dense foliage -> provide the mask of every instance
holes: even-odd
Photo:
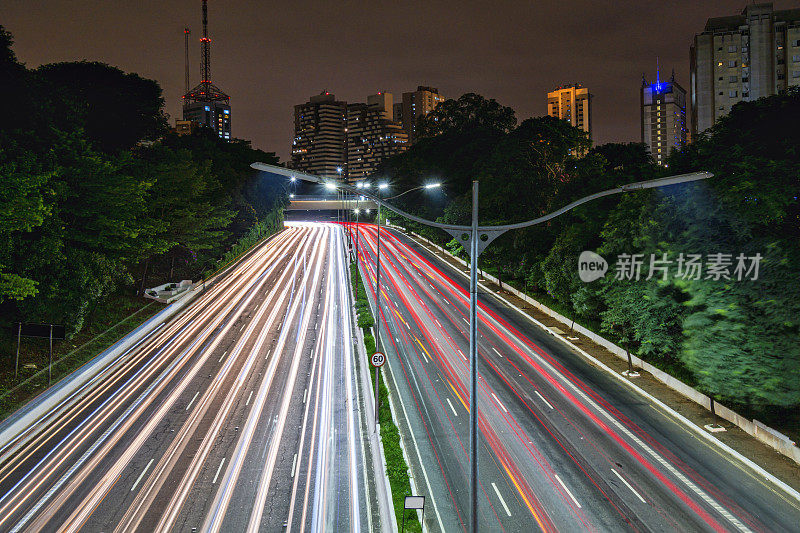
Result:
[[[236,243],[250,242],[280,227],[287,194],[275,180],[262,180],[248,165],[255,160],[277,163],[274,154],[253,150],[246,141],[221,142],[209,129],[182,138],[168,130],[161,88],[155,82],[104,64],[83,62],[46,65],[34,70],[26,69],[14,56],[11,36],[0,27],[0,98],[4,119],[0,124],[0,271],[0,314],[4,320],[47,321],[66,324],[70,332],[78,331],[95,305],[116,290],[141,290],[148,284],[199,277]]]
[[[480,224],[508,223],[532,219],[553,211],[581,197],[625,183],[700,170],[714,172],[714,179],[594,200],[540,226],[508,233],[495,241],[481,257],[481,267],[536,294],[548,304],[625,345],[642,358],[686,380],[720,400],[757,409],[769,407],[789,408],[800,404],[800,222],[797,196],[800,184],[800,91],[796,90],[735,106],[731,113],[684,150],[671,153],[667,170],[655,165],[643,144],[607,144],[588,149],[589,142],[579,130],[551,117],[527,119],[518,125],[493,102],[472,94],[444,104],[421,121],[422,130],[428,134],[406,152],[388,161],[380,171],[398,192],[435,178],[444,181],[446,197],[424,196],[425,190],[398,198],[399,206],[416,214],[453,223],[469,223],[472,179],[480,181]],[[596,282],[584,283],[578,277],[578,257],[583,250],[596,251],[609,262],[609,272]],[[705,267],[699,280],[677,274],[678,258],[700,253]],[[624,279],[618,258],[622,254],[643,254],[640,279]],[[748,259],[760,253],[758,280],[752,271],[740,281],[735,274],[739,254]],[[730,261],[728,276],[709,276],[709,255],[721,254]],[[461,247],[448,236],[406,221],[407,225],[463,254]],[[659,270],[649,278],[650,257],[670,261],[666,279]]]

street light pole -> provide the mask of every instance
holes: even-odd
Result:
[[[472,533],[478,532],[478,458],[477,362],[477,265],[478,257],[492,241],[507,231],[529,227],[549,221],[580,205],[605,196],[712,178],[712,173],[702,171],[693,173],[672,176],[627,184],[581,198],[553,212],[529,221],[499,226],[478,226],[478,181],[473,181],[472,221],[470,226],[438,223],[406,212],[387,203],[377,195],[366,192],[358,193],[373,200],[379,207],[383,205],[400,216],[421,224],[445,230],[464,246],[469,246],[470,260],[470,363],[471,382],[470,401],[470,474],[471,497],[470,524]],[[250,165],[252,168],[284,176],[290,175],[287,169],[257,162]],[[297,173],[298,178],[317,183],[327,183],[324,178],[308,174]],[[350,186],[343,185],[344,190],[358,192]],[[376,295],[376,304],[380,301]]]
[[[376,346],[376,350],[380,351],[380,321],[381,317],[380,306],[380,257],[381,235],[381,203],[377,203],[377,228],[378,232],[377,243],[376,268],[376,333],[375,338]],[[379,399],[378,390],[380,367],[376,367],[375,399],[375,418],[376,426],[379,422]],[[378,185],[376,195],[380,196],[381,185]]]
[[[470,401],[470,474],[471,522],[471,529],[474,533],[478,531],[478,434],[478,420],[477,395],[478,387],[477,378],[478,374],[477,367],[478,362],[477,347],[477,281],[478,255],[478,202],[479,182],[474,180],[472,190],[472,219],[471,230],[473,237],[470,243],[470,332],[469,338],[470,346],[470,368],[471,378]]]

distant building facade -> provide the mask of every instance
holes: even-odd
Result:
[[[675,149],[679,150],[687,143],[686,106],[686,91],[675,81],[674,71],[669,81],[662,82],[657,72],[656,82],[651,84],[647,82],[643,75],[640,97],[641,107],[641,142],[647,145],[653,158],[659,165],[664,166],[670,150]]]
[[[231,140],[231,108],[227,101],[196,101],[192,102],[186,102],[183,107],[183,122],[188,121],[194,122],[199,125],[208,127],[215,131],[219,137],[225,140]]]
[[[445,97],[441,96],[437,88],[425,86],[418,86],[416,91],[403,93],[402,98],[402,103],[395,104],[393,112],[395,122],[401,123],[408,137],[408,142],[414,142],[416,133],[416,126],[418,119],[434,110],[439,104],[445,100]]]
[[[592,121],[591,104],[592,96],[587,88],[579,84],[571,84],[558,87],[553,91],[547,94],[547,107],[548,115],[565,120],[573,126],[578,128],[587,133],[591,141],[592,137]]]
[[[348,104],[346,129],[347,141],[346,151],[347,163],[347,179],[352,180],[361,180],[374,173],[379,163],[388,157],[404,151],[408,144],[408,136],[402,126],[394,120],[393,94],[385,92],[368,96],[366,103]]]
[[[692,138],[710,127],[721,117],[727,114],[733,105],[740,101],[748,101],[775,94],[792,86],[800,85],[800,9],[774,11],[772,3],[748,4],[739,15],[708,19],[704,31],[696,35],[690,50]]]
[[[318,95],[312,96],[307,103],[296,105],[294,109],[295,131],[291,153],[291,164],[292,168],[313,174],[334,178],[346,178],[346,151],[347,137],[346,133],[347,103],[343,101],[337,101],[334,94],[324,91]]]
[[[198,125],[196,122],[189,120],[176,120],[176,126],[175,130],[178,135],[189,135],[193,133],[197,130]]]
[[[401,124],[395,122],[393,97],[392,93],[382,92],[368,96],[366,103],[349,103],[337,100],[329,91],[310,98],[308,102],[295,106],[295,132],[291,153],[291,167],[309,173],[338,179],[359,180],[371,175],[383,159],[406,150],[408,144],[408,137]]]

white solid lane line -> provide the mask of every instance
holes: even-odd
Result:
[[[152,464],[154,459],[152,457],[136,480],[131,489],[131,492],[133,492],[149,469]]]
[[[495,483],[491,482],[492,486],[500,501],[508,517],[512,516],[510,511],[505,501],[497,487]]]
[[[554,474],[556,478],[561,485],[576,505],[579,508],[581,508],[581,505],[572,493],[557,474]]]
[[[536,390],[534,390],[535,394],[551,409],[553,409],[553,406]]]
[[[455,416],[458,416],[456,411],[453,406],[449,398],[446,398],[447,401],[452,411]]]
[[[645,499],[628,483],[628,481],[623,478],[615,469],[611,468],[611,470],[633,493],[642,503],[646,503]]]
[[[199,394],[200,391],[198,390],[195,394],[191,400],[187,405],[185,409],[186,410],[188,410],[191,406]]]
[[[217,480],[221,470],[225,462],[226,458],[223,457],[223,458],[217,470],[213,480],[211,484],[215,484]]]
[[[491,394],[495,400],[500,406],[503,410],[504,412],[508,413],[508,411],[503,404],[497,397],[494,393],[491,393]]]

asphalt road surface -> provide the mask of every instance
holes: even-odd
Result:
[[[353,352],[353,332],[347,264],[341,227],[323,224],[295,224],[262,245],[170,321],[147,336],[79,393],[42,418],[25,436],[0,448],[0,531],[377,531],[379,526],[365,433],[370,427],[363,414]]]
[[[479,391],[480,463],[479,520],[482,531],[799,531],[800,509],[798,504],[757,477],[599,369],[594,368],[553,337],[483,290],[479,294]],[[382,344],[388,360],[388,383],[399,399],[396,406],[417,492],[426,495],[425,525],[428,531],[466,531],[469,518],[469,378],[468,349],[469,300],[468,279],[397,231],[381,231],[381,288]],[[371,297],[375,297],[376,226],[362,225],[358,237],[362,270],[371,282]]]

